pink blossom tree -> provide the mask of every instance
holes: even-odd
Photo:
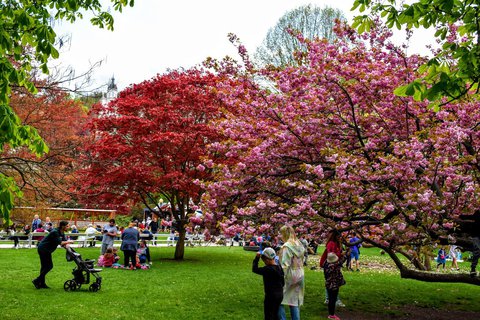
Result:
[[[203,199],[212,214],[206,216],[207,223],[219,224],[228,235],[238,232],[249,234],[259,231],[272,232],[287,223],[294,226],[299,233],[320,236],[332,227],[341,231],[356,230],[364,242],[384,250],[394,261],[402,277],[428,281],[480,283],[480,279],[463,274],[438,274],[427,272],[430,258],[428,254],[422,260],[422,252],[432,252],[431,245],[452,234],[454,224],[461,215],[472,215],[479,206],[479,177],[478,152],[480,145],[478,96],[473,94],[453,103],[446,104],[440,112],[429,109],[427,103],[394,95],[394,90],[418,77],[416,70],[425,60],[417,56],[407,56],[404,47],[396,47],[389,42],[390,30],[377,26],[368,34],[359,35],[348,27],[338,26],[339,39],[332,43],[326,41],[306,42],[309,52],[297,56],[299,66],[276,70],[254,70],[249,62],[244,48],[239,44],[239,53],[244,57],[246,69],[241,69],[230,61],[214,63],[219,71],[237,80],[219,85],[218,92],[224,103],[233,110],[239,110],[218,121],[219,130],[228,139],[211,145],[212,151],[226,155],[227,162],[206,162],[217,173],[214,182],[205,183],[208,192]]]

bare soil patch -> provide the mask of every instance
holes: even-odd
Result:
[[[454,319],[469,320],[476,320],[480,319],[480,312],[474,312],[450,310],[448,311],[429,308],[423,308],[411,305],[413,306],[406,306],[400,309],[391,310],[387,313],[377,314],[373,314],[365,313],[361,314],[357,312],[342,309],[338,310],[337,315],[343,320],[382,320],[386,319],[405,320],[409,319],[422,320],[450,320]]]
[[[368,270],[371,272],[378,272],[385,273],[383,272],[392,273],[400,273],[392,261],[385,262],[385,261],[375,257],[369,257],[369,260],[361,260],[360,264],[360,268]],[[320,255],[312,255],[308,257],[308,267],[313,270],[321,271],[319,265]]]

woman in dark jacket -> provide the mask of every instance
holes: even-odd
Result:
[[[136,223],[130,222],[129,227],[124,230],[121,237],[122,243],[120,248],[124,253],[124,267],[128,269],[129,263],[129,259],[131,262],[131,266],[129,267],[133,270],[137,269],[136,268],[136,251],[138,247],[139,235],[139,231],[134,228],[135,224]]]

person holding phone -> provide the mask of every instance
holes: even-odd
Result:
[[[109,224],[104,226],[102,233],[103,233],[101,250],[101,254],[104,255],[107,249],[111,247],[113,247],[114,243],[115,237],[117,237],[118,230],[115,224],[115,220],[110,218],[109,223]]]
[[[266,249],[258,251],[253,261],[252,272],[263,276],[263,280],[265,297],[264,302],[264,320],[279,320],[279,311],[283,297],[284,275],[283,270],[275,261],[276,254],[273,248],[264,248]],[[264,267],[259,267],[258,264],[261,257],[265,265]]]

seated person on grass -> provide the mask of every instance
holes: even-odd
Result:
[[[142,265],[147,263],[151,265],[152,264],[150,256],[150,252],[148,247],[146,243],[146,240],[142,240],[138,249],[137,250],[137,255],[139,263]]]
[[[112,267],[112,266],[115,262],[115,257],[113,252],[113,248],[109,247],[111,248],[107,248],[105,254],[101,255],[100,256],[98,260],[98,266],[107,267]]]

